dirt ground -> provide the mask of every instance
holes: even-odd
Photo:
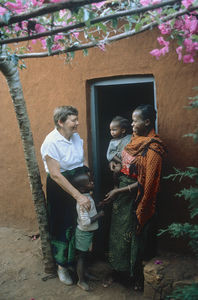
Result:
[[[0,227],[0,234],[0,300],[65,300],[63,299],[71,300],[75,299],[80,300],[100,300],[98,299],[108,300],[112,299],[117,300],[138,300],[145,299],[143,293],[134,291],[130,288],[125,287],[118,283],[114,283],[109,287],[105,289],[102,285],[102,279],[109,271],[109,265],[103,262],[95,262],[92,266],[92,272],[96,274],[100,279],[100,281],[90,283],[92,290],[88,292],[83,291],[75,285],[67,286],[60,282],[57,277],[43,281],[43,279],[48,274],[45,274],[43,268],[40,244],[40,239],[38,238],[34,240],[31,238],[31,234],[22,230],[4,227]]]

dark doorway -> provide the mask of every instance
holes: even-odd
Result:
[[[95,190],[94,196],[97,203],[104,198],[105,194],[113,188],[113,184],[112,175],[109,169],[106,154],[109,142],[111,138],[109,128],[110,123],[113,118],[118,115],[127,118],[131,121],[131,113],[139,104],[151,104],[155,106],[155,84],[153,76],[148,76],[144,77],[134,77],[103,81],[94,83],[91,88],[91,106],[92,140],[92,153],[94,174]],[[110,219],[110,207],[106,209],[106,215],[105,220],[102,224],[101,228],[99,231],[100,251],[105,251],[106,247],[106,240],[105,236],[108,236],[108,230]]]

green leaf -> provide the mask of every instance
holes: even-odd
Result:
[[[107,28],[103,23],[102,23],[98,23],[99,28],[105,32],[106,34]]]
[[[88,10],[84,8],[83,11],[83,18],[84,22],[87,22],[89,19],[89,11]]]
[[[137,23],[135,26],[135,31],[137,32],[141,29],[142,25],[141,23]]]
[[[88,56],[88,49],[83,49],[83,54],[84,56]]]
[[[143,24],[152,22],[151,21],[151,20],[150,16],[147,16],[143,18],[142,17],[141,22]]]
[[[125,28],[125,32],[128,32],[130,29],[130,25],[129,24],[125,24],[124,27]]]
[[[22,71],[22,69],[27,69],[26,65],[24,64],[20,64],[19,67]]]
[[[177,287],[167,299],[172,299],[179,300],[183,299],[184,300],[191,300],[198,299],[198,283],[191,283],[193,284],[188,284],[181,287]]]
[[[177,42],[179,46],[182,46],[183,44],[183,40],[184,40],[182,36],[178,35],[177,38]]]
[[[172,29],[173,28],[175,23],[175,20],[174,19],[170,21],[170,25]]]
[[[73,59],[75,55],[75,53],[76,52],[72,51],[70,53],[71,58]]]
[[[71,59],[70,53],[67,52],[66,55],[66,62],[69,63]]]
[[[171,174],[162,178],[166,179],[170,179],[170,178],[174,181],[177,177],[181,177],[179,179],[180,182],[183,178],[183,177],[187,177],[191,179],[196,178],[198,175],[198,168],[196,167],[187,167],[185,171],[182,171],[178,169],[174,168],[175,174]]]
[[[49,53],[50,55],[52,51],[52,47],[54,43],[54,36],[49,36],[46,40],[46,45]]]
[[[90,19],[88,19],[85,23],[86,27],[88,27],[89,28],[91,24],[90,21]]]
[[[115,30],[116,29],[118,25],[118,21],[117,18],[113,18],[112,21],[112,26]]]
[[[8,12],[4,14],[2,18],[3,18],[3,22],[6,24],[8,24],[9,21],[11,16],[10,12]]]
[[[198,42],[198,35],[192,35],[192,39],[197,42]]]

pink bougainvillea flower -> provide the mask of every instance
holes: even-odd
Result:
[[[160,51],[163,56],[167,53],[169,52],[169,48],[170,47],[166,46],[162,48],[161,47]]]
[[[187,8],[190,7],[194,1],[195,0],[182,0],[182,3],[186,9]]]
[[[105,45],[104,43],[100,43],[99,45],[98,43],[98,48],[99,46],[100,50],[105,51],[106,50]]]
[[[186,15],[184,19],[184,23],[183,28],[187,33],[187,31],[192,34],[196,33],[198,29],[198,21],[196,17],[194,16],[190,16]]]
[[[64,38],[64,36],[60,34],[61,35],[55,35],[54,39],[54,43],[52,47],[53,52],[55,50],[62,50],[63,48],[63,46],[58,42],[59,40]],[[43,48],[46,48],[46,39],[45,42],[42,41]]]
[[[172,33],[171,32],[171,28],[169,24],[167,23],[162,23],[164,24],[160,24],[158,27],[162,35],[163,34],[164,35]]]
[[[59,40],[64,38],[64,36],[60,34],[61,35],[55,35],[54,40],[56,42]]]
[[[102,7],[105,2],[106,1],[101,1],[103,2],[95,3],[93,3],[91,4],[99,9]]]
[[[169,41],[165,41],[163,37],[158,37],[157,39],[160,45],[165,46],[169,46]]]
[[[23,30],[26,30],[27,28],[27,21],[23,21],[21,22],[16,24],[14,28],[16,32]]]
[[[57,43],[58,44],[54,44],[52,48],[53,51],[58,50],[63,50],[64,48],[64,47]]]
[[[151,2],[151,0],[140,0],[141,5],[146,6],[148,6]]]
[[[19,13],[23,12],[26,8],[27,6],[27,4],[23,5],[22,1],[20,0],[16,0],[15,4],[14,2],[7,2],[6,5],[8,8],[14,12]]]
[[[154,5],[159,3],[163,1],[161,0],[151,0],[151,4],[153,4]]]
[[[193,50],[193,43],[191,39],[185,39],[183,43],[185,47],[187,53],[188,52],[192,52]]]
[[[178,55],[178,60],[181,60],[182,58],[182,48],[183,50],[182,46],[180,46],[176,48],[176,51]]]
[[[70,0],[50,0],[51,3],[53,3],[66,2]]]
[[[45,31],[45,30],[44,26],[40,25],[41,24],[36,24],[35,26],[35,30],[37,33],[41,33]]]
[[[198,42],[194,42],[190,39],[185,39],[183,43],[185,47],[186,51],[187,52],[193,54],[191,55],[195,55],[195,54],[198,49]]]
[[[194,48],[194,50],[198,51],[198,42],[194,42],[193,44]]]
[[[14,27],[15,32],[21,31],[22,30],[21,26],[19,26],[18,22]]]
[[[0,15],[4,15],[7,11],[8,13],[7,9],[4,8],[0,6]]]
[[[45,49],[46,49],[46,44],[47,44],[45,39],[41,39],[40,42],[41,40],[42,48]]]
[[[74,38],[78,39],[79,35],[79,32],[73,32],[72,35]]]
[[[45,0],[31,0],[33,5],[34,6],[36,7],[37,5],[38,7],[43,5],[44,1]]]
[[[157,61],[161,55],[161,51],[159,49],[155,49],[150,52],[151,55],[156,57]]]
[[[146,6],[150,5],[154,5],[159,3],[163,0],[140,0],[141,5]]]
[[[174,28],[178,30],[182,30],[182,29],[184,25],[184,23],[182,19],[180,18],[176,20],[174,24]]]
[[[70,18],[71,16],[71,12],[67,10],[65,9],[59,11],[59,15],[61,18],[65,16],[65,14],[66,16],[68,12],[70,12]]]
[[[191,34],[196,33],[197,33],[198,29],[198,21],[196,17],[192,17],[194,18],[191,20],[189,31],[190,29],[190,33],[193,33]]]
[[[186,54],[188,55],[184,55],[183,58],[183,62],[186,63],[193,63],[194,62],[194,58],[193,58],[192,54]]]

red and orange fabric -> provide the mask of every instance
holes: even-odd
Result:
[[[156,206],[156,197],[159,190],[160,184],[162,164],[162,160],[166,150],[165,146],[159,137],[155,132],[153,128],[147,136],[134,136],[131,142],[126,146],[124,150],[130,155],[134,158],[132,162],[132,167],[134,166],[137,173],[138,187],[138,191],[136,201],[137,208],[136,211],[136,215],[140,226],[143,227],[148,220],[154,215]]]

